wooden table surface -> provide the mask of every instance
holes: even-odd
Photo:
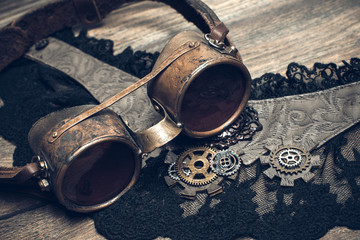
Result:
[[[341,64],[342,59],[348,61],[352,57],[360,57],[360,0],[241,0],[243,1],[231,0],[224,1],[216,0],[204,0],[218,15],[230,30],[230,37],[238,48],[253,77],[258,77],[267,72],[285,74],[287,65],[291,62],[297,62],[311,68],[315,62]],[[104,239],[96,232],[92,220],[86,215],[72,213],[55,203],[50,203],[28,195],[0,192],[0,239]],[[151,2],[144,2],[135,4],[116,10],[104,20],[102,26],[89,30],[89,35],[113,40],[115,44],[115,53],[119,53],[130,45],[136,50],[160,51],[171,36],[182,30],[196,28],[185,20],[173,10],[162,4]],[[0,27],[33,8],[44,4],[50,0],[1,0],[0,5]],[[0,164],[4,166],[11,166],[13,153],[15,146],[0,137]],[[323,239],[360,239],[360,231],[353,231],[339,227],[331,230]],[[0,107],[4,104],[0,101]]]

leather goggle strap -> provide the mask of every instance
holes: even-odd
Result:
[[[36,175],[39,171],[39,169],[38,164],[34,162],[35,163],[30,163],[22,167],[0,167],[0,183],[5,183],[22,184],[24,183]]]
[[[32,195],[40,197],[47,200],[55,200],[55,196],[48,192],[41,191],[37,182],[38,180],[36,177],[40,171],[38,163],[33,162],[26,165],[22,167],[0,167],[0,189],[3,191],[17,192],[24,193],[32,194]]]
[[[80,22],[86,20],[88,10],[90,16],[95,14],[95,20],[99,20],[104,17],[113,10],[121,6],[126,3],[139,2],[132,0],[60,0],[48,4],[14,21],[5,27],[0,32],[0,54],[2,57],[0,60],[0,71],[10,63],[24,54],[28,48],[43,38],[66,27],[70,27]],[[221,23],[221,22],[214,12],[204,3],[199,0],[151,0],[165,3],[172,7],[189,21],[193,22],[203,33],[210,33],[217,26]],[[231,44],[230,40],[226,38],[226,43]],[[217,33],[212,36],[220,35]]]

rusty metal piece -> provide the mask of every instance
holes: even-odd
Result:
[[[50,130],[60,126],[65,121],[78,114],[94,107],[93,105],[86,105],[71,108],[56,112],[50,114],[36,122],[29,133],[29,142],[32,149],[41,159],[45,159],[48,167],[49,180],[52,190],[56,195],[60,203],[69,209],[81,212],[87,212],[96,210],[107,206],[111,204],[129,189],[134,184],[138,177],[141,165],[141,161],[139,153],[139,148],[125,125],[113,111],[106,109],[72,127],[59,137],[58,141],[50,144],[47,140],[54,132]],[[98,188],[95,181],[101,179],[104,186]]]
[[[176,156],[170,152],[165,161],[169,165],[168,170],[168,176],[164,177],[166,183],[170,188],[180,184],[180,189],[175,187],[175,190],[181,197],[192,200],[195,199],[197,193],[206,192],[211,197],[216,195],[222,193],[223,189],[219,184],[225,179],[230,180],[235,180],[238,175],[238,170],[240,166],[240,159],[234,152],[222,151],[218,152],[208,147],[198,147],[189,149],[182,154],[176,159]],[[213,159],[218,155],[221,158],[227,155],[228,152],[232,156],[236,156],[235,161],[225,166],[223,165],[222,171],[218,171],[218,169],[210,165],[219,163]]]
[[[137,82],[131,85],[125,89],[111,97],[106,100],[100,104],[93,107],[81,113],[56,127],[48,138],[49,143],[53,143],[65,132],[75,125],[84,120],[90,117],[104,109],[112,105],[121,99],[129,94],[147,83],[153,79],[165,69],[180,57],[185,54],[192,50],[196,49],[200,45],[198,41],[193,41],[194,46],[189,46],[192,41],[187,41],[177,48],[172,51],[162,63],[154,68],[154,70],[144,77]]]
[[[48,173],[49,168],[47,162],[38,155],[35,156],[34,155],[31,161],[32,162],[37,163],[38,167],[38,171],[36,175],[35,176],[39,179],[48,179],[49,177],[49,171]]]
[[[112,204],[134,184],[139,174],[142,156],[174,138],[184,126],[186,134],[195,137],[206,137],[220,132],[235,120],[245,106],[250,93],[250,75],[241,61],[240,55],[227,36],[228,30],[211,9],[199,0],[182,0],[181,4],[169,4],[167,0],[163,2],[172,6],[189,20],[193,21],[205,33],[210,30],[210,36],[216,40],[216,44],[224,43],[226,48],[220,49],[198,36],[183,34],[189,41],[180,40],[183,45],[175,49],[170,43],[166,48],[157,65],[151,73],[128,88],[96,106],[79,106],[52,113],[38,121],[29,132],[29,143],[37,157],[36,161],[23,168],[0,169],[0,178],[22,182],[34,177],[38,178],[41,189],[47,190],[51,189],[61,204],[71,210],[82,212],[94,211]],[[122,4],[109,0],[105,0],[100,4],[94,0],[74,0],[47,4],[45,12],[43,7],[27,15],[23,19],[33,19],[26,28],[17,24],[23,22],[20,18],[1,33],[14,32],[15,41],[5,41],[2,48],[14,50],[0,63],[2,69],[12,61],[24,54],[28,46],[58,30],[82,22],[87,24],[98,23],[104,15]],[[166,81],[169,74],[178,79],[169,82],[176,88],[166,94],[179,93],[176,97],[177,105],[164,101],[155,93],[153,100],[165,116],[160,123],[140,133],[134,133],[128,127],[115,113],[107,108],[120,99],[159,75]],[[214,118],[217,122],[205,128],[198,129],[190,124],[184,111],[191,112],[195,109],[186,107],[184,103],[189,92],[208,69],[217,71],[219,76],[231,79],[227,84],[222,81],[211,81],[227,87],[215,93],[216,85],[200,83],[205,87],[199,94],[206,99],[216,96],[225,99],[229,96],[236,96],[235,106]],[[50,40],[46,39],[37,43],[35,47],[39,51],[47,46]],[[158,85],[162,81],[156,81],[152,89],[168,90]],[[43,31],[36,34],[32,31],[39,26]],[[216,186],[209,194],[214,194],[220,191]],[[233,80],[232,75],[239,77],[239,81]],[[208,111],[199,111],[211,117]],[[44,27],[43,22],[51,22]],[[227,47],[231,50],[223,52]],[[180,84],[172,84],[178,80]],[[171,43],[177,42],[178,38]]]
[[[203,138],[212,136],[218,134],[231,125],[237,118],[245,107],[250,95],[251,79],[249,72],[242,62],[236,58],[228,54],[224,54],[218,51],[206,42],[202,35],[192,31],[186,31],[178,34],[170,40],[163,50],[155,64],[154,68],[158,67],[178,46],[183,44],[188,41],[200,42],[200,46],[195,50],[188,53],[180,57],[172,64],[148,84],[148,93],[150,97],[156,100],[163,105],[170,116],[176,123],[183,125],[185,134],[191,137],[198,138]]]
[[[193,87],[200,78],[209,71],[216,71],[220,79],[215,78],[211,81],[224,86],[223,91],[216,92],[209,82],[199,82],[205,87],[198,94],[205,99],[217,96],[216,102],[226,99],[228,95],[236,98],[236,105],[229,111],[214,118],[221,118],[221,126],[192,136],[202,137],[217,131],[232,121],[242,110],[248,100],[250,75],[240,61],[228,55],[217,52],[195,33],[195,37],[187,33],[178,35],[183,37],[180,42],[169,51],[170,44],[165,49],[166,55],[161,57],[161,62],[157,64],[152,72],[134,84],[98,105],[94,106],[80,106],[53,113],[40,120],[34,125],[29,134],[29,142],[35,154],[46,160],[48,168],[46,178],[41,178],[48,181],[59,202],[71,210],[82,212],[88,212],[100,209],[111,204],[129,189],[137,180],[140,169],[142,153],[150,152],[171,140],[180,133],[183,126],[186,133],[190,135],[188,122],[173,121],[168,115],[171,105],[165,105],[156,96],[152,100],[156,109],[162,111],[164,119],[157,124],[141,132],[134,132],[112,111],[107,108],[128,94],[152,80],[156,82],[169,72],[176,77],[182,77],[171,70],[175,65],[175,69],[190,59],[195,62],[188,64],[189,68],[183,66],[185,71],[191,71],[192,76],[181,85],[173,85],[179,89],[173,91],[185,94],[180,98],[185,98],[188,91],[184,89]],[[189,175],[185,174],[187,170],[177,171],[181,180],[193,186],[202,186],[214,181],[218,176],[209,169],[209,159],[201,157],[194,162],[178,162],[177,167],[188,167],[192,170]],[[221,80],[226,74],[230,80],[224,84]],[[183,113],[185,109],[190,112],[194,111],[183,106],[179,110]],[[204,164],[204,168],[196,166],[196,162]],[[231,75],[235,75],[241,79],[234,79]],[[230,68],[230,72],[220,72]],[[43,189],[48,188],[42,183]],[[208,111],[202,111],[206,116]],[[118,177],[113,176],[120,172]],[[215,192],[220,192],[217,187]],[[232,89],[235,85],[237,90]]]

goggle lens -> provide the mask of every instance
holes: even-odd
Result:
[[[182,121],[188,130],[199,132],[203,132],[212,130],[224,124],[237,110],[243,98],[245,88],[241,70],[234,66],[222,64],[212,67],[201,73],[191,84],[187,90],[182,101],[181,112]]]
[[[65,197],[72,202],[79,205],[89,206],[99,204],[110,200],[115,197],[128,186],[131,181],[135,171],[135,159],[133,151],[129,146],[121,142],[113,141],[106,142],[102,142],[89,147],[78,155],[72,162],[68,168],[63,179],[62,186],[62,191]]]

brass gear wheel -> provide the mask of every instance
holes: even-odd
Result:
[[[180,155],[176,162],[175,167],[177,173],[180,179],[184,182],[190,185],[197,186],[202,186],[210,183],[217,178],[217,174],[211,171],[210,164],[211,159],[215,156],[216,152],[212,149],[208,147],[200,147],[196,148],[192,148],[186,151]]]
[[[300,148],[293,146],[282,146],[273,151],[270,155],[270,161],[272,166],[277,170],[283,173],[292,174],[300,172],[306,169],[310,164],[310,156],[308,152]]]

